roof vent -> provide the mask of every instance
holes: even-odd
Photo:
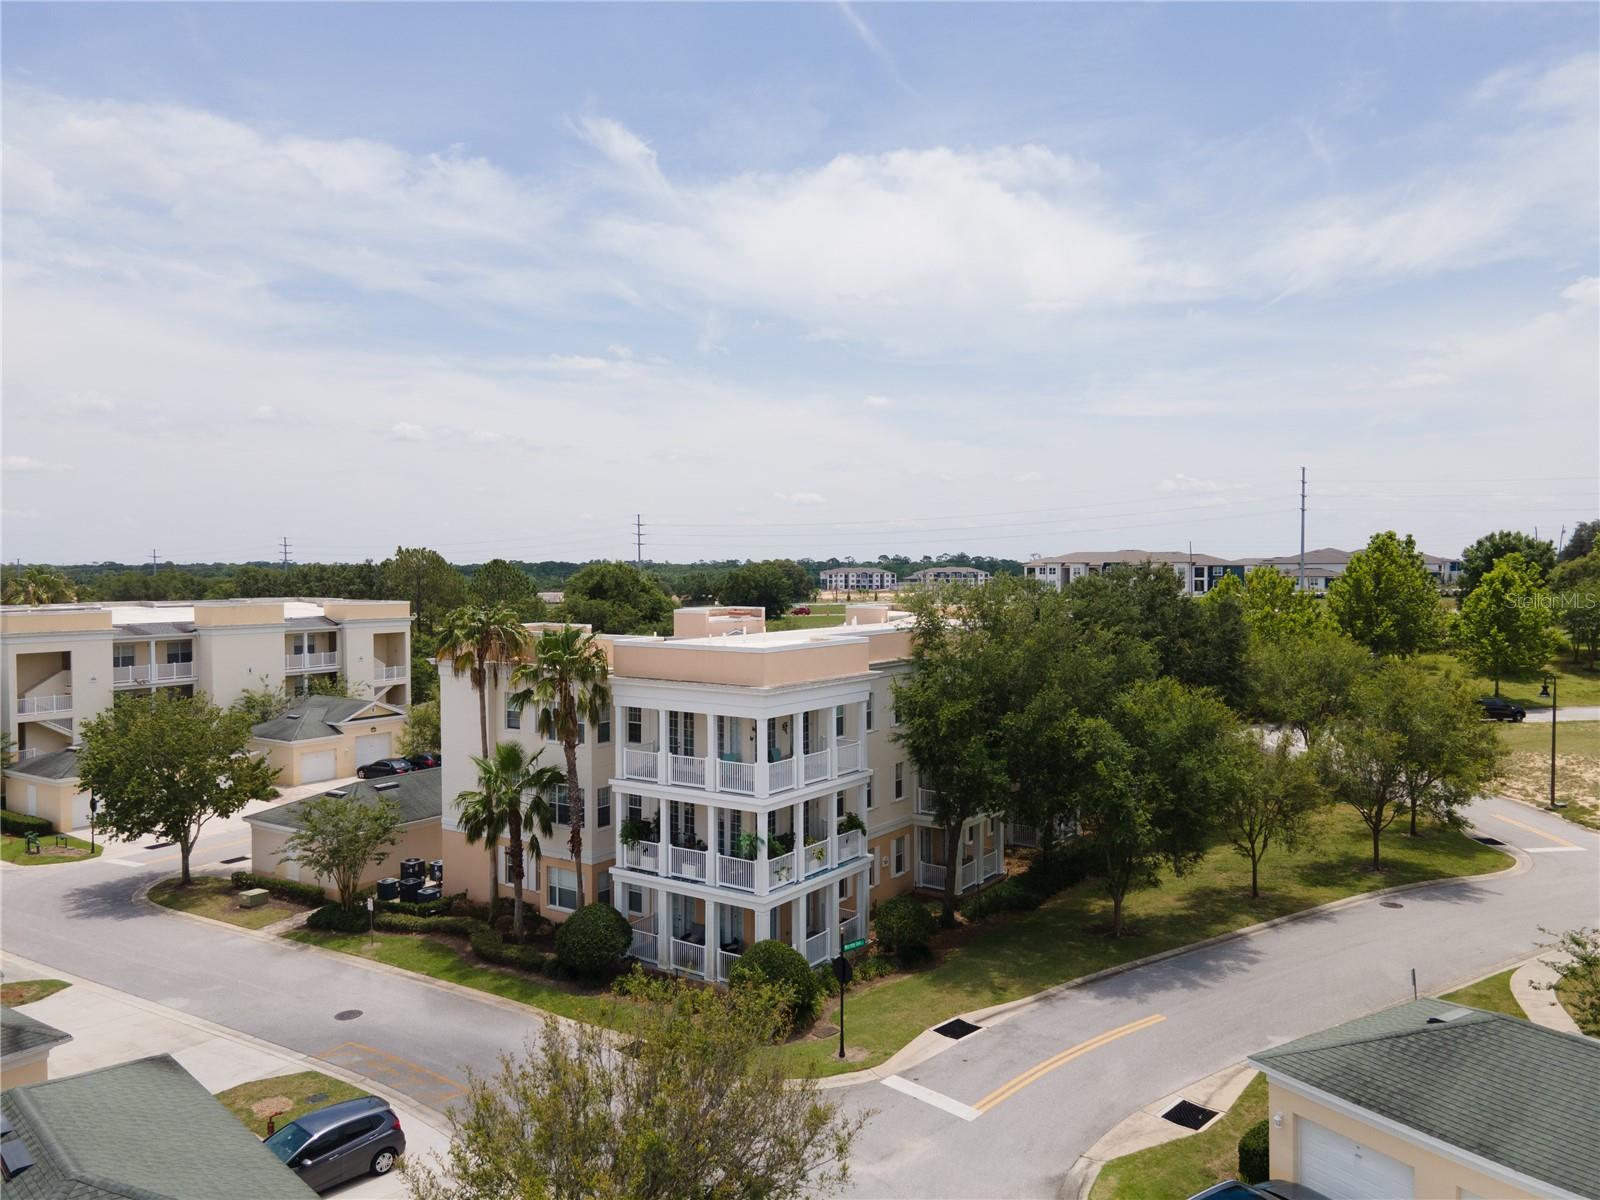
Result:
[[[10,1118],[2,1113],[0,1113],[0,1137],[9,1136],[13,1131],[13,1126]]]
[[[6,1181],[11,1181],[33,1166],[35,1161],[26,1146],[20,1139],[13,1138],[0,1143],[0,1171]]]
[[[1471,1015],[1475,1011],[1467,1008],[1452,1008],[1442,1013],[1428,1017],[1426,1023],[1432,1024],[1452,1022]]]
[[[374,789],[380,791],[386,791],[396,789],[402,785],[397,781],[389,781],[375,784]]]

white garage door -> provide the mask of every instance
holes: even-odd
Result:
[[[329,780],[335,778],[336,760],[336,752],[332,749],[303,755],[300,760],[300,783],[309,783]]]
[[[357,738],[355,744],[355,762],[358,767],[392,756],[392,734],[387,732],[377,734],[365,735]]]
[[[1411,1200],[1414,1194],[1413,1168],[1313,1122],[1301,1119],[1297,1123],[1297,1182],[1332,1200]]]
[[[74,795],[72,802],[72,810],[73,828],[80,829],[88,826],[90,821],[90,794],[86,792],[80,792]]]

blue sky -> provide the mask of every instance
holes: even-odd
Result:
[[[631,514],[644,513],[649,551],[662,558],[968,551],[1018,555],[1140,545],[1268,554],[1294,548],[1298,467],[1311,470],[1311,544],[1353,544],[1393,526],[1446,553],[1493,526],[1555,530],[1597,510],[1598,9],[1591,5],[5,5],[4,555],[26,559],[269,557],[283,535],[301,559],[382,556],[398,542],[435,544],[456,560],[631,555]]]

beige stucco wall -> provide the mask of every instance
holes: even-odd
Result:
[[[10,636],[24,634],[73,633],[96,630],[109,630],[113,626],[111,609],[58,609],[42,608],[0,611],[0,635]]]
[[[871,889],[871,905],[876,905],[886,899],[911,891],[915,882],[916,837],[914,828],[908,824],[901,828],[870,839],[869,844],[878,861],[878,884]],[[905,873],[897,878],[892,875],[893,867],[892,844],[899,837],[905,837]]]
[[[6,1065],[0,1069],[0,1090],[45,1082],[49,1079],[48,1060],[48,1053],[40,1057]]]
[[[428,863],[441,857],[440,825],[437,819],[413,823],[402,828],[397,844],[389,848],[383,862],[369,865],[360,875],[360,885],[367,886],[382,878],[398,875],[400,862],[408,858],[419,858]],[[290,835],[284,831],[251,823],[251,868],[254,873],[321,885],[332,895],[332,881],[296,869],[293,863],[279,861],[282,848]],[[461,887],[455,886],[447,890],[460,891]]]
[[[251,602],[243,603],[199,604],[194,607],[194,622],[198,628],[215,628],[272,624],[281,625],[285,618],[284,605],[280,602]]]
[[[41,720],[74,721],[74,727],[110,705],[112,696],[111,639],[108,613],[104,627],[76,635],[33,637],[8,636],[0,645],[0,710],[4,713],[5,726],[17,745],[37,746],[20,735],[17,726]],[[18,715],[18,699],[37,688],[37,694],[72,694],[72,708],[51,713]]]
[[[199,628],[196,634],[197,690],[206,692],[216,704],[226,707],[246,691],[279,688],[284,678],[285,644],[283,629],[275,625],[257,629],[239,627],[241,623],[230,623],[220,628]]]
[[[621,676],[734,686],[771,687],[849,677],[867,672],[869,664],[866,640],[820,640],[776,647],[718,647],[667,642],[620,642],[615,645],[614,670]]]
[[[6,794],[8,807],[11,811],[40,817],[50,821],[56,831],[64,832],[87,827],[87,795],[80,791],[76,780],[57,781],[30,779],[13,772],[7,772]]]
[[[410,602],[403,600],[327,600],[322,602],[324,615],[332,620],[340,622],[355,620],[380,620],[410,622]]]
[[[483,844],[468,845],[460,832],[443,828],[439,835],[439,852],[435,857],[443,858],[446,892],[455,893],[465,890],[469,899],[482,903],[489,901],[490,856]],[[600,884],[607,879],[612,862],[609,858],[599,862],[585,862],[582,866],[586,902],[595,902]],[[549,920],[559,923],[569,914],[549,909],[544,898],[544,877],[541,872],[538,881],[538,909]],[[547,851],[541,858],[539,868],[553,867],[572,870],[572,859],[566,854],[552,854]],[[532,900],[535,866],[531,861],[526,865],[527,881],[524,900]],[[511,894],[510,887],[501,883],[500,895],[509,901]],[[542,839],[547,847],[553,844],[553,839]]]
[[[338,738],[319,739],[290,743],[280,743],[252,738],[249,748],[264,755],[269,763],[280,771],[276,781],[281,788],[301,785],[301,762],[307,756],[331,749],[335,750],[335,769],[333,778],[345,778],[355,775],[357,768],[364,764],[356,761],[355,745],[358,738],[387,731],[392,734],[391,753],[398,753],[398,742],[405,720],[400,717],[385,717],[358,722],[345,727]]]
[[[1272,1178],[1298,1182],[1297,1122],[1306,1119],[1411,1166],[1414,1172],[1414,1194],[1417,1200],[1459,1200],[1463,1193],[1500,1200],[1525,1200],[1536,1194],[1452,1161],[1443,1156],[1317,1102],[1269,1078],[1268,1101],[1269,1117],[1282,1113],[1282,1124],[1270,1125],[1270,1165]]]

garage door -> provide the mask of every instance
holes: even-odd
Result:
[[[73,828],[78,829],[88,826],[90,819],[90,794],[86,792],[80,792],[75,794],[72,800],[72,812]]]
[[[300,783],[309,783],[330,780],[335,777],[336,761],[336,752],[332,749],[303,755],[300,759]]]
[[[1301,1119],[1296,1122],[1298,1143],[1296,1182],[1332,1200],[1411,1200],[1414,1194],[1413,1172],[1411,1167],[1311,1121]]]
[[[366,735],[358,737],[355,744],[355,762],[358,767],[392,756],[392,734],[388,732]]]

